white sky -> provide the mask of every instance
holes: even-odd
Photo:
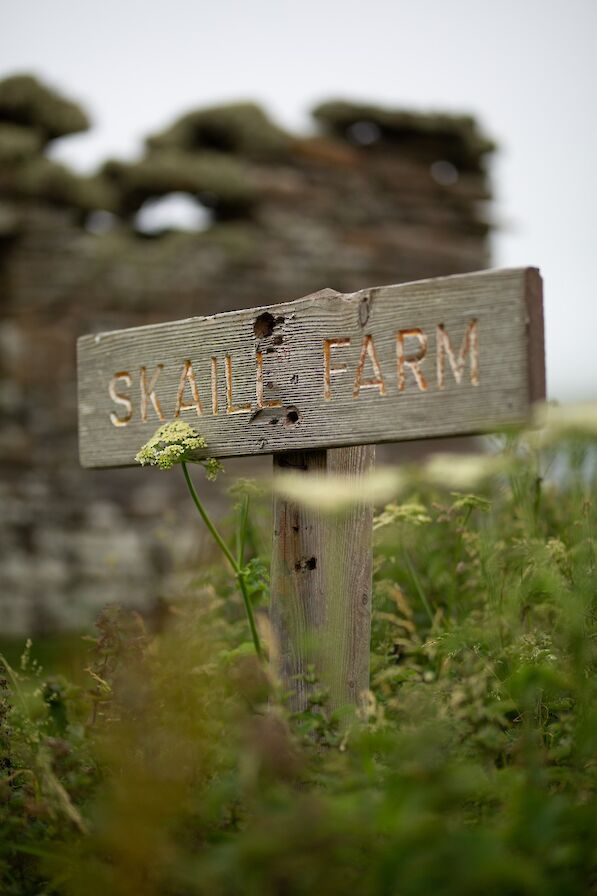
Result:
[[[541,268],[545,283],[549,396],[564,400],[597,397],[597,307],[592,260],[597,251],[595,216],[597,209],[597,0],[326,0],[101,0],[0,0],[0,78],[17,71],[32,71],[83,104],[95,119],[92,132],[60,141],[54,154],[81,169],[90,169],[109,155],[135,155],[143,137],[190,108],[236,98],[257,99],[285,126],[298,130],[309,126],[308,109],[320,100],[337,96],[397,106],[473,113],[502,148],[494,160],[495,213],[503,228],[493,241],[495,266],[535,265]]]

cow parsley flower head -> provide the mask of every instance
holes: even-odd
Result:
[[[142,465],[154,465],[163,470],[167,470],[184,461],[195,460],[192,456],[196,451],[207,447],[205,440],[186,422],[178,420],[161,426],[137,453],[135,460]],[[208,474],[208,478],[215,478],[213,464],[218,462],[211,458],[204,461]]]

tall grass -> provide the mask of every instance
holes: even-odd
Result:
[[[168,621],[159,632],[148,632],[141,618],[114,607],[104,611],[91,647],[87,688],[34,669],[27,653],[20,668],[5,667],[0,708],[0,892],[7,895],[140,896],[358,894],[471,894],[584,894],[596,891],[597,825],[594,800],[597,715],[595,702],[596,482],[593,442],[566,438],[543,447],[511,437],[503,442],[497,471],[473,488],[437,485],[438,475],[422,478],[377,516],[376,527],[371,689],[359,711],[325,712],[325,689],[314,687],[309,711],[292,716],[281,702],[273,675],[256,658],[245,621],[242,598],[226,565],[200,573],[195,599],[170,605]],[[267,604],[267,558],[254,557],[246,567],[247,593],[259,615]]]

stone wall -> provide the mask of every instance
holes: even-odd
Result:
[[[192,567],[201,553],[200,529],[187,523],[190,513],[178,475],[134,470],[87,472],[77,466],[75,340],[82,333],[149,323],[289,299],[326,287],[349,292],[368,286],[480,269],[489,266],[487,205],[490,195],[485,164],[492,147],[469,117],[415,114],[337,102],[324,104],[314,111],[315,134],[300,137],[282,132],[257,106],[242,104],[190,113],[165,131],[149,138],[143,156],[133,164],[109,160],[94,177],[81,177],[45,157],[49,141],[88,126],[82,111],[28,77],[0,82],[0,404],[3,422],[0,438],[0,632],[6,634],[87,625],[104,602],[118,600],[146,609],[172,586],[172,573]],[[201,232],[166,231],[149,237],[138,232],[139,210],[171,192],[194,196],[208,212],[210,224]],[[243,462],[248,473],[265,465],[257,459]]]

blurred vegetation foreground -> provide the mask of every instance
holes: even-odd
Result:
[[[533,439],[504,439],[497,472],[470,490],[462,463],[457,476],[440,488],[423,476],[376,518],[372,682],[359,711],[328,711],[326,694],[314,671],[308,710],[292,716],[268,666],[260,666],[253,653],[240,599],[223,567],[205,570],[188,601],[166,605],[158,631],[147,631],[139,615],[112,606],[102,613],[78,683],[38,668],[35,645],[28,644],[18,665],[3,662],[0,708],[0,892],[6,896],[141,896],[299,896],[348,893],[411,896],[571,896],[597,892],[597,826],[595,780],[597,747],[595,586],[596,575],[597,419],[593,419],[593,441],[567,438],[542,450]],[[267,559],[259,551],[270,535],[262,530],[254,516],[250,588],[256,611],[267,605]]]

